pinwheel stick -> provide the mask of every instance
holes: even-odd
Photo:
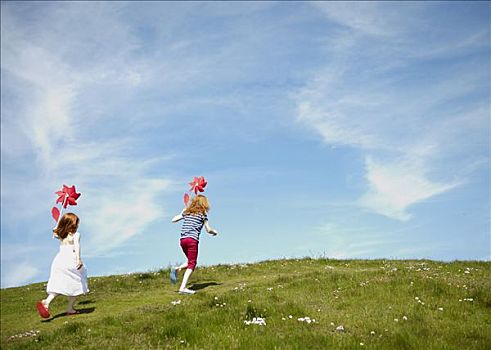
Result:
[[[63,200],[60,212],[60,214],[57,221],[57,227],[58,225],[58,224],[61,219],[63,211],[64,210],[66,201],[67,201],[68,195],[65,195],[64,200]]]

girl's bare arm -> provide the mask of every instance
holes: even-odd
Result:
[[[183,218],[182,214],[179,214],[177,215],[172,218],[172,222],[174,223],[180,221],[182,218],[183,220]]]
[[[81,234],[77,233],[74,238],[74,246],[76,258],[77,265],[77,269],[81,268],[83,265],[82,260],[81,262],[81,257],[80,250],[81,252],[80,243],[80,235]]]
[[[208,220],[206,220],[204,224],[206,231],[210,234],[214,236],[216,236],[218,233],[219,232],[212,228],[211,228],[208,222]]]
[[[172,220],[173,223],[177,222],[183,219],[183,214],[186,208],[184,208],[181,212],[181,213],[173,217]]]

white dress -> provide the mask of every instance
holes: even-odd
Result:
[[[79,241],[80,234],[78,232],[73,235],[66,238],[61,242],[59,251],[52,262],[50,275],[47,286],[47,293],[55,293],[67,296],[77,296],[88,292],[87,273],[85,266],[83,266],[77,270],[76,247],[74,241]]]

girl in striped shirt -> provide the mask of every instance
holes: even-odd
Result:
[[[207,198],[203,195],[197,195],[192,200],[189,206],[183,209],[183,211],[172,219],[173,223],[183,220],[181,231],[180,245],[189,262],[177,267],[171,268],[170,275],[170,279],[172,283],[176,283],[177,279],[177,273],[183,269],[186,268],[182,282],[178,293],[185,294],[193,294],[196,292],[185,287],[196,266],[197,261],[199,238],[203,226],[210,235],[216,236],[218,232],[210,227],[208,222],[207,213],[210,208]]]

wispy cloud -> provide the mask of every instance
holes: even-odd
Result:
[[[405,221],[412,217],[407,211],[409,207],[436,195],[443,193],[459,185],[459,182],[447,183],[440,184],[430,181],[425,173],[424,165],[420,168],[416,162],[409,162],[379,163],[367,157],[366,162],[366,179],[369,185],[369,190],[359,200],[359,204],[368,209],[386,216]]]
[[[431,48],[431,59],[447,59],[464,54],[470,55],[481,52],[490,33],[482,28],[474,28],[455,35],[442,44],[435,38],[422,37],[420,27],[428,27],[429,22],[426,5],[399,5],[376,3],[315,3],[325,14],[328,20],[341,26],[331,45],[329,39],[326,50],[330,58],[326,66],[317,71],[315,75],[296,96],[298,120],[319,133],[327,144],[355,147],[364,155],[367,190],[356,202],[367,209],[397,220],[408,220],[411,216],[408,211],[412,205],[448,191],[465,182],[464,175],[459,169],[486,156],[482,148],[489,136],[486,132],[487,126],[486,98],[481,95],[488,83],[489,71],[481,69],[479,65],[469,65],[451,61],[447,65],[424,67],[430,64],[424,51]],[[401,8],[412,11],[412,16],[402,15]],[[454,142],[458,136],[459,141],[469,138],[477,142]],[[450,173],[448,165],[441,165],[451,159],[453,163]],[[437,27],[433,30],[449,36],[442,28]],[[482,55],[472,58],[485,64]],[[467,155],[463,157],[464,148]]]
[[[413,241],[413,235],[423,228],[418,224],[404,224],[397,221],[392,221],[387,225],[375,225],[369,222],[367,215],[360,212],[354,215],[353,210],[345,209],[349,211],[346,216],[336,216],[330,219],[328,223],[323,224],[315,228],[312,234],[313,240],[317,242],[317,249],[322,246],[326,247],[323,253],[327,256],[334,258],[348,259],[353,258],[406,258],[410,257],[415,258],[422,258],[427,256],[431,251],[427,242],[417,242]],[[411,249],[406,249],[409,245]],[[356,227],[353,223],[357,223]]]
[[[33,44],[7,35],[3,40],[2,50],[6,53],[2,61],[2,70],[8,80],[15,83],[14,90],[22,91],[22,95],[17,95],[23,108],[15,112],[22,113],[15,118],[7,108],[5,119],[17,121],[6,125],[7,129],[5,133],[9,144],[11,130],[17,135],[22,135],[24,142],[23,152],[29,151],[29,147],[33,148],[42,162],[49,164],[53,155],[57,150],[53,148],[58,145],[61,138],[68,138],[72,136],[72,131],[70,127],[70,109],[76,94],[76,84],[72,83],[70,75],[63,63],[43,48],[37,47]],[[8,147],[1,150],[9,155],[11,148]],[[18,128],[19,132],[15,133]]]
[[[149,179],[126,181],[127,187],[122,190],[121,185],[110,187],[99,192],[92,190],[87,194],[88,200],[87,221],[89,225],[87,235],[89,243],[88,255],[93,256],[110,251],[135,235],[143,232],[147,225],[157,220],[162,220],[165,214],[164,208],[159,199],[160,195],[169,189],[171,182],[165,180]]]
[[[330,20],[361,34],[379,37],[399,37],[402,32],[408,29],[409,24],[415,21],[415,20],[421,12],[423,6],[407,3],[396,6],[387,6],[387,4],[376,2],[313,2],[312,4],[323,12]],[[401,9],[404,9],[404,16],[401,16]],[[383,16],[380,15],[383,11]]]
[[[36,267],[31,264],[27,263],[18,263],[11,265],[6,269],[4,278],[2,275],[2,287],[10,287],[22,285],[28,282],[31,282],[32,279],[39,274],[40,270]],[[4,270],[4,268],[1,269]]]

